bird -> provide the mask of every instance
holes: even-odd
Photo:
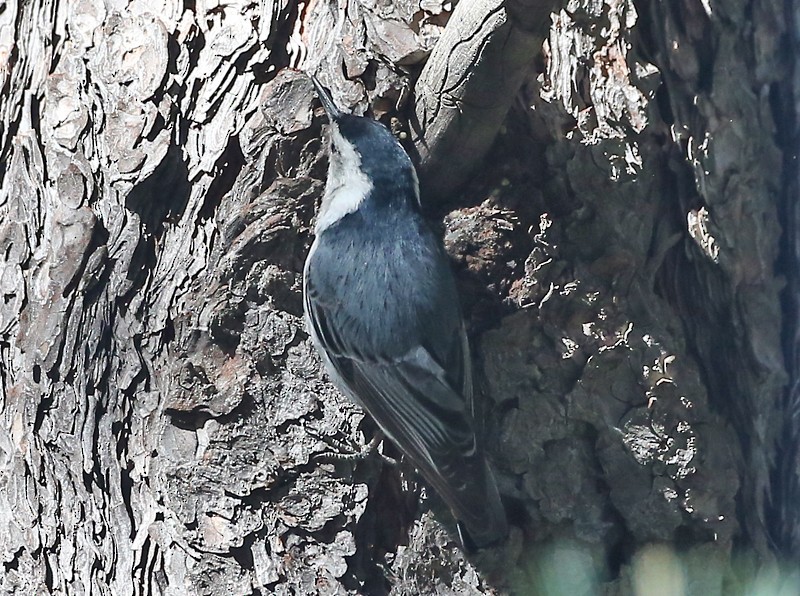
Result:
[[[303,268],[304,311],[307,330],[334,385],[369,414],[383,432],[411,462],[452,511],[462,544],[471,551],[501,544],[508,535],[508,522],[495,479],[475,430],[470,350],[455,281],[444,247],[422,215],[417,174],[408,154],[388,129],[378,121],[339,110],[318,80],[311,77],[330,124],[329,165],[324,192],[314,228],[315,237]]]

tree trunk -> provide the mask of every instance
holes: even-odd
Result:
[[[800,542],[798,339],[798,261],[797,5],[789,0],[678,0],[462,1],[328,2],[128,2],[35,0],[0,4],[0,541],[5,594],[652,594],[668,594],[794,593]],[[370,112],[391,126],[418,161],[425,209],[440,228],[457,272],[469,323],[487,443],[514,528],[507,546],[468,557],[458,547],[449,513],[387,441],[376,454],[350,458],[375,436],[375,425],[331,386],[302,326],[301,271],[326,170],[324,120],[309,80],[294,67],[317,74],[341,108]]]

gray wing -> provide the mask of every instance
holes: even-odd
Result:
[[[432,351],[422,346],[414,346],[401,355],[365,355],[347,336],[347,326],[337,324],[335,311],[322,302],[306,279],[305,304],[310,331],[325,359],[329,372],[340,389],[365,409],[382,429],[414,463],[426,479],[467,527],[476,542],[492,543],[506,532],[506,519],[493,477],[477,444],[472,421],[472,393],[467,340],[462,323],[454,329],[440,362]]]
[[[347,333],[352,327],[341,319],[334,304],[326,304],[315,290],[312,280],[306,276],[304,292],[305,309],[309,330],[336,382],[344,392],[364,407],[378,422],[386,433],[404,448],[413,446],[416,458],[431,462],[435,453],[455,448],[474,449],[475,437],[472,425],[472,388],[467,339],[463,324],[458,316],[458,326],[437,341],[442,362],[433,354],[434,350],[421,345],[411,346],[405,353],[365,354],[362,346]]]

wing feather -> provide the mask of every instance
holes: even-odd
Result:
[[[473,425],[471,372],[467,336],[460,316],[452,316],[453,332],[447,337],[439,337],[434,343],[438,350],[420,345],[410,347],[403,353],[391,353],[397,344],[385,345],[385,352],[367,353],[357,340],[352,321],[332,302],[325,303],[306,272],[304,276],[304,299],[308,330],[321,355],[334,382],[340,390],[366,410],[381,428],[409,457],[426,479],[469,529],[476,540],[490,542],[504,535],[506,526],[505,516],[493,476],[477,443]],[[440,331],[450,323],[437,327]]]

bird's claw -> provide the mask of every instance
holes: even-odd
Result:
[[[352,452],[351,448],[342,442],[332,437],[323,437],[319,436],[317,437],[338,452],[327,452],[313,455],[313,460],[327,462],[353,462],[362,461],[372,457],[377,457],[385,463],[391,466],[397,466],[397,461],[379,451],[379,446],[384,437],[383,433],[377,432],[375,436],[371,439],[369,443],[363,446],[356,452]]]

